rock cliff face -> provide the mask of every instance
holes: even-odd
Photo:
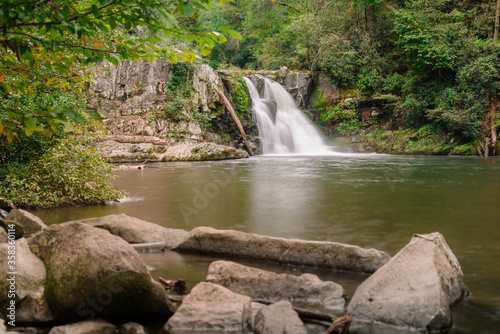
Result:
[[[173,79],[172,65],[166,59],[158,59],[151,63],[140,61],[133,63],[129,61],[122,62],[117,68],[108,62],[102,63],[95,71],[95,77],[87,95],[91,106],[96,110],[107,113],[111,118],[103,121],[108,134],[96,145],[106,157],[112,161],[143,161],[147,159],[151,161],[200,160],[216,160],[248,157],[247,153],[241,150],[228,140],[222,145],[221,135],[210,133],[207,124],[224,114],[221,98],[213,87],[224,88],[221,78],[207,65],[197,66],[191,76],[186,77],[189,82],[190,100],[178,106],[174,104],[176,117],[172,118],[172,105],[167,106],[167,94],[174,94],[168,89]],[[218,124],[210,124],[213,129]],[[201,128],[205,125],[206,129]]]

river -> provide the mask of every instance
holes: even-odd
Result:
[[[231,229],[280,237],[334,241],[381,249],[392,255],[408,243],[414,233],[441,232],[460,262],[471,296],[454,308],[454,326],[450,333],[498,333],[500,326],[500,160],[465,157],[397,156],[373,154],[341,154],[328,156],[259,156],[248,159],[213,162],[176,162],[148,164],[145,170],[121,170],[115,184],[128,192],[129,198],[121,202],[100,206],[35,211],[47,224],[111,214],[124,213],[168,227],[190,230],[197,226],[209,226],[220,229]],[[185,256],[170,252],[164,254],[145,254],[144,258],[155,276],[173,278],[184,277],[191,286],[204,278],[211,259],[198,256]],[[335,280],[344,286],[350,297],[356,286],[366,277],[354,274],[313,271],[323,278]],[[260,263],[259,267],[268,267],[273,270],[300,273],[304,268],[281,268]],[[369,333],[361,328],[353,333]]]

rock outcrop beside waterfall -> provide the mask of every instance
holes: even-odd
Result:
[[[158,59],[150,63],[142,61],[132,62],[124,61],[117,67],[106,61],[96,70],[96,75],[88,91],[88,95],[91,106],[95,109],[106,113],[112,117],[103,121],[108,134],[96,145],[105,157],[113,161],[172,161],[235,159],[249,157],[245,152],[233,146],[221,145],[221,137],[202,129],[202,124],[196,118],[202,117],[207,122],[218,117],[223,110],[221,99],[214,88],[223,89],[222,81],[210,66],[204,65],[196,67],[190,79],[193,92],[188,111],[185,107],[177,111],[183,120],[172,119],[165,116],[168,112],[166,104],[166,97],[169,91],[169,83],[172,79],[172,66],[166,59]],[[189,110],[194,110],[198,113],[192,116]]]

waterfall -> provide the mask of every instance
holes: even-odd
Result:
[[[262,97],[250,79],[244,78],[250,93],[253,105],[253,116],[258,125],[259,135],[261,142],[262,149],[264,154],[291,154],[314,155],[332,154],[331,148],[327,146],[310,120],[298,108],[291,95],[278,83],[264,77],[265,86]]]

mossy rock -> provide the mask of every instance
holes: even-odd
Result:
[[[44,262],[47,272],[47,281],[45,293],[46,300],[58,321],[73,321],[96,316],[106,318],[122,318],[169,317],[173,311],[173,306],[169,303],[164,289],[159,283],[154,281],[138,253],[124,240],[102,229],[95,228],[82,223],[75,222],[51,226],[28,239],[31,250]]]

